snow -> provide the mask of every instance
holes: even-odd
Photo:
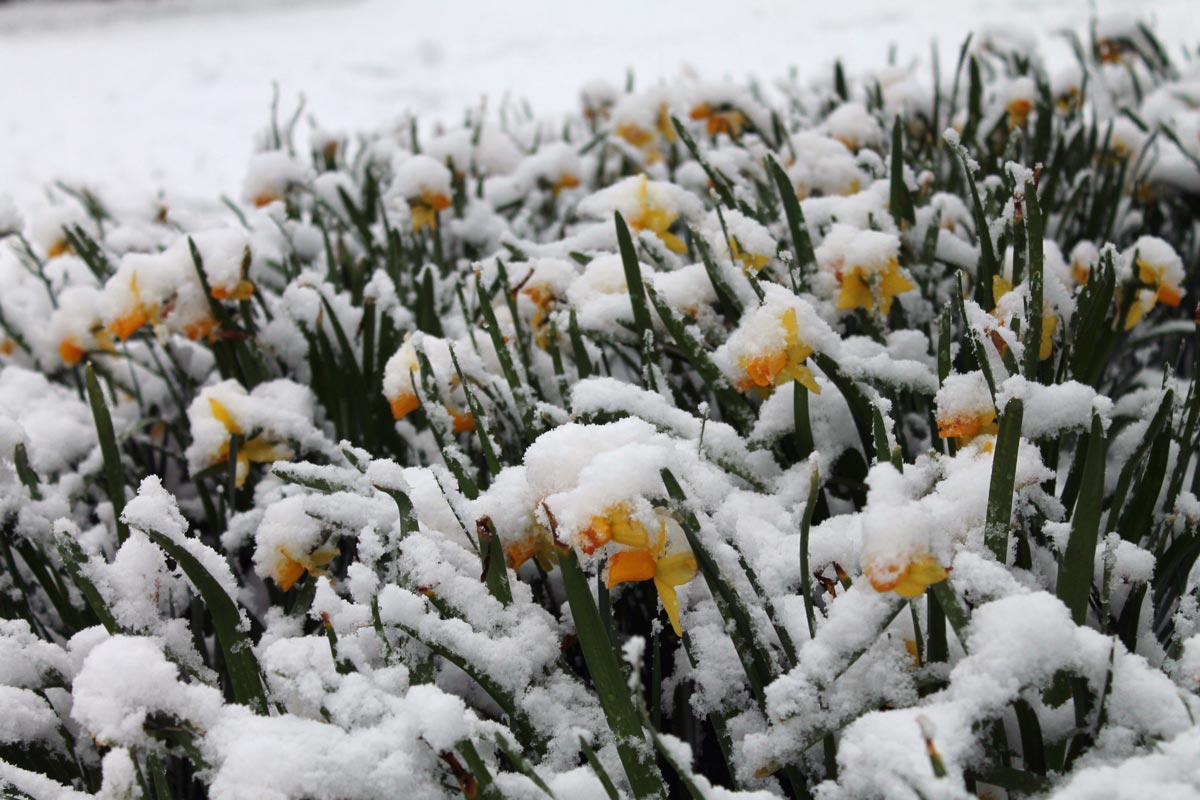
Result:
[[[841,56],[850,70],[878,66],[878,54],[896,42],[900,61],[926,57],[931,39],[938,41],[944,72],[968,31],[989,24],[1011,27],[1011,12],[983,1],[924,0],[920,12],[900,13],[886,0],[808,8],[767,0],[746,4],[665,2],[648,7],[634,0],[620,0],[596,14],[545,0],[525,0],[500,6],[475,0],[468,7],[366,0],[352,4],[169,0],[149,8],[131,0],[98,6],[74,0],[55,4],[11,3],[0,9],[0,73],[22,76],[9,87],[0,180],[24,204],[55,179],[82,181],[125,199],[148,197],[158,190],[210,201],[240,184],[255,134],[268,126],[272,80],[279,82],[281,126],[302,94],[322,125],[354,130],[382,127],[408,111],[449,120],[486,98],[491,109],[526,96],[540,114],[568,111],[582,87],[600,79],[619,84],[627,66],[645,87],[695,64],[708,78],[783,75],[795,61],[819,69]],[[1076,0],[1022,6],[1025,30],[1039,29],[1057,64],[1069,62],[1069,51],[1048,32],[1077,22],[1091,6]],[[1191,16],[1189,0],[1147,0],[1137,10],[1154,20],[1169,50],[1186,37]],[[1116,0],[1096,3],[1100,13],[1125,7]],[[78,120],[88,119],[88,136],[79,137]],[[531,38],[536,29],[559,32],[556,36]]]
[[[1155,541],[1105,536],[1090,565],[1099,600],[1083,626],[1052,592],[1073,524],[1057,491],[1093,418],[1112,428],[1106,483],[1112,489],[1164,396],[1177,403],[1170,433],[1178,439],[1188,384],[1159,374],[1152,335],[1187,333],[1184,319],[1119,340],[1141,359],[1119,383],[1073,381],[1062,350],[1102,242],[1046,244],[1043,319],[1056,327],[1052,386],[1008,373],[999,354],[1023,357],[1016,326],[1030,293],[1018,283],[990,310],[965,300],[967,332],[987,351],[995,386],[978,371],[938,376],[935,313],[959,289],[946,266],[976,267],[975,220],[961,197],[935,193],[937,165],[904,168],[919,209],[915,227],[894,221],[886,155],[889,114],[930,110],[924,37],[987,17],[969,3],[868,26],[835,27],[847,9],[795,11],[756,0],[746,7],[617,4],[586,15],[519,0],[502,9],[390,9],[377,4],[243,7],[233,0],[186,8],[168,0],[140,15],[124,0],[80,23],[24,4],[0,9],[0,37],[46,47],[31,85],[45,88],[68,63],[58,40],[77,46],[73,114],[88,110],[98,80],[119,108],[117,71],[146,57],[100,58],[134,35],[180,51],[142,81],[143,100],[194,99],[173,147],[193,147],[219,111],[232,131],[263,65],[282,55],[336,113],[373,96],[370,118],[301,119],[294,149],[261,125],[202,167],[148,146],[140,168],[90,154],[117,216],[95,222],[76,199],[42,209],[32,155],[14,172],[20,203],[0,199],[0,304],[13,338],[0,340],[0,512],[7,563],[0,598],[30,621],[0,620],[0,745],[35,743],[103,781],[99,798],[137,794],[148,755],[164,752],[161,727],[189,740],[212,798],[440,796],[454,789],[448,767],[470,741],[510,797],[539,797],[535,782],[503,765],[497,738],[515,742],[564,797],[603,792],[579,761],[584,740],[622,783],[611,701],[580,673],[577,643],[592,635],[567,577],[577,557],[641,693],[648,645],[670,643],[661,698],[676,732],[693,716],[722,715],[742,795],[693,777],[703,797],[774,796],[781,764],[819,764],[810,746],[836,731],[840,777],[815,787],[822,800],[870,796],[964,797],[964,775],[990,763],[980,728],[1028,699],[1050,745],[1076,733],[1070,708],[1050,708],[1044,693],[1064,670],[1102,694],[1106,716],[1072,776],[1051,776],[1057,788],[1086,797],[1109,780],[1123,793],[1153,768],[1166,794],[1194,782],[1199,566],[1164,608],[1153,581],[1172,567],[1163,554],[1200,519],[1187,463],[1167,452],[1173,508],[1151,509]],[[1151,217],[1120,212],[1119,301],[1140,310],[1181,304],[1194,241],[1139,236]],[[198,589],[176,560],[194,558],[236,605],[253,683],[261,676],[268,703],[258,710],[228,700],[229,666],[195,618]],[[1005,553],[989,547],[996,416],[1019,397],[1025,404]],[[118,517],[76,368],[87,356],[102,374],[127,478],[138,486]],[[779,158],[802,203],[818,266],[797,289],[784,215],[750,213],[768,202],[767,155]],[[642,335],[663,354],[640,371],[630,285],[612,213],[629,223],[642,277],[700,349],[654,318]],[[570,77],[573,85],[540,108],[456,96],[454,80],[482,91],[527,58],[539,58],[537,95]],[[773,81],[818,23],[827,36],[803,58],[874,56],[867,84],[851,71],[851,102],[833,99],[828,60],[793,80]],[[620,71],[590,56],[641,44],[635,66],[698,52],[711,74],[647,67],[627,93],[579,74]],[[987,82],[984,126],[1025,126],[1036,84],[1026,77]],[[929,590],[969,612],[938,659],[921,650]],[[863,443],[830,364],[858,387],[897,463]],[[1038,58],[1033,27],[983,29],[974,45],[990,67],[1009,47]],[[1135,94],[1130,75],[1105,64],[1089,66],[1101,119]],[[210,76],[227,106],[180,79],[195,62],[181,41],[225,56]],[[0,785],[51,798],[71,791],[0,762]],[[394,233],[350,219],[370,177]],[[713,773],[683,739],[662,732],[660,746],[677,770]],[[440,335],[414,330],[415,283],[432,283]],[[330,359],[309,347],[323,335],[361,368],[330,391]],[[245,179],[225,209],[206,190],[227,158]],[[1183,102],[1155,94],[1145,113],[1196,132]],[[103,242],[111,273],[63,236],[75,224]],[[1121,122],[1106,158],[1127,158],[1149,141]],[[61,112],[14,120],[14,152]],[[795,108],[810,130],[779,132],[768,108]],[[1029,167],[1010,162],[984,189],[1030,178]],[[678,142],[670,111],[696,136],[704,164]],[[900,61],[879,66],[880,37],[901,38]],[[490,22],[494,48],[456,49]],[[1079,9],[1051,1],[1037,13],[1048,24]],[[339,403],[364,374],[371,396]],[[996,238],[1016,208],[1010,197],[990,231]],[[119,147],[156,130],[156,110]],[[262,346],[262,364],[243,362],[242,342]],[[528,389],[509,386],[506,347]],[[912,258],[935,233],[934,265]],[[98,116],[94,147],[116,147]],[[1141,38],[1127,19],[1104,35]],[[726,73],[746,67],[759,77],[753,87]],[[89,625],[85,602],[114,630]],[[728,183],[739,209],[716,202]],[[806,408],[811,438],[794,434]],[[572,68],[545,74],[568,51]],[[1166,613],[1175,639],[1156,636]],[[505,564],[491,560],[494,529]],[[429,94],[389,95],[400,84]],[[873,85],[884,108],[867,111]]]

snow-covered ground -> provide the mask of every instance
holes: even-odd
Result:
[[[391,0],[280,2],[273,0],[122,0],[116,3],[22,2],[0,7],[0,188],[26,204],[56,178],[83,182],[116,197],[135,197],[158,191],[208,198],[236,192],[255,133],[268,119],[272,82],[279,82],[284,112],[292,110],[301,92],[323,125],[348,131],[383,126],[407,108],[427,119],[455,119],[486,96],[493,108],[507,97],[527,99],[538,114],[557,114],[575,105],[581,84],[598,77],[620,83],[630,68],[642,84],[690,69],[706,77],[772,78],[792,67],[819,73],[840,56],[851,68],[880,66],[893,43],[899,60],[926,59],[935,39],[948,60],[968,31],[1001,24],[1050,39],[1055,28],[1079,26],[1092,11],[1133,10],[1151,19],[1172,49],[1196,33],[1195,0],[1088,1],[1082,0],[923,0],[913,3],[877,0],[825,3],[760,0],[609,0],[601,4],[545,0],[426,2]],[[1047,54],[1065,59],[1065,47],[1051,45]]]

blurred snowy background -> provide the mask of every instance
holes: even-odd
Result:
[[[616,0],[580,3],[551,0],[358,0],[119,0],[107,2],[15,0],[0,7],[0,191],[28,203],[56,178],[85,183],[115,198],[144,196],[154,192],[214,199],[222,192],[236,195],[255,132],[268,123],[273,81],[280,86],[282,114],[290,113],[303,92],[309,112],[326,128],[353,131],[386,125],[407,109],[427,120],[455,119],[486,96],[492,109],[504,100],[527,100],[538,114],[551,116],[576,107],[580,86],[598,77],[619,85],[630,68],[641,85],[690,70],[704,78],[773,79],[795,65],[804,75],[830,72],[837,56],[852,70],[884,65],[893,44],[898,63],[927,62],[935,40],[947,73],[966,33],[997,25],[1038,39],[1048,60],[1070,58],[1066,46],[1053,32],[1066,26],[1082,30],[1092,14],[1122,11],[1148,18],[1171,50],[1200,39],[1196,0],[913,0],[848,0],[816,3],[809,0]]]

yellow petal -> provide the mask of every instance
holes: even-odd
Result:
[[[1012,291],[1013,285],[1010,281],[999,275],[995,275],[992,280],[992,284],[994,301],[997,302],[1005,295]]]
[[[655,231],[660,239],[669,250],[678,254],[683,254],[687,252],[686,244],[679,237],[665,231]]]
[[[786,332],[788,344],[791,344],[797,341],[799,336],[798,323],[795,308],[789,308],[780,316],[780,321]]]
[[[1128,311],[1124,326],[1124,330],[1130,330],[1140,321],[1144,314],[1153,309],[1157,300],[1157,293],[1149,290],[1143,290],[1138,292]]]
[[[695,556],[689,552],[684,552],[665,557],[658,560],[655,569],[654,577],[657,583],[664,583],[671,586],[677,586],[685,584],[694,579],[698,571],[698,566]]]
[[[611,537],[613,541],[631,548],[647,548],[649,543],[648,533],[644,525],[632,519],[628,510],[623,507],[608,516],[612,523],[611,530]]]
[[[798,382],[814,394],[820,394],[820,387],[817,383],[813,374],[809,368],[803,364],[796,364],[785,367],[785,373],[792,379]]]
[[[280,460],[286,460],[292,458],[292,452],[287,446],[269,442],[262,436],[257,436],[242,445],[239,451],[239,459],[243,456],[251,462],[262,463],[268,463]]]
[[[677,636],[682,636],[682,630],[679,618],[679,604],[677,594],[673,586],[655,578],[655,585],[664,608],[667,614],[673,629]]]
[[[1058,325],[1058,317],[1051,315],[1043,316],[1042,324],[1041,337],[1039,349],[1039,360],[1045,360],[1051,356],[1053,351],[1053,336],[1057,329]]]
[[[210,409],[213,417],[222,423],[228,432],[232,435],[242,434],[242,430],[240,426],[233,417],[224,404],[215,398],[209,397]]]
[[[306,570],[302,564],[292,558],[280,549],[281,562],[277,564],[275,578],[278,585],[284,592],[289,591],[296,582],[304,575]]]

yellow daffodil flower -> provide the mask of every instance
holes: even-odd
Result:
[[[630,228],[638,232],[647,230],[655,234],[670,251],[677,253],[685,253],[687,249],[683,241],[668,231],[678,217],[678,213],[653,205],[648,198],[648,178],[642,175],[638,191],[638,211],[633,217],[627,220]]]
[[[804,362],[814,351],[800,339],[795,309],[787,309],[781,316],[779,321],[786,333],[786,346],[782,349],[754,356],[739,356],[738,363],[747,375],[738,383],[739,390],[744,391],[753,387],[768,387],[782,384],[794,379],[814,393],[819,394],[820,388],[810,370]]]
[[[706,130],[708,134],[713,135],[720,133],[727,133],[733,139],[738,139],[748,120],[744,113],[735,108],[721,106],[715,108],[706,102],[693,107],[689,116],[694,120],[706,120]]]
[[[1044,361],[1053,354],[1053,337],[1058,327],[1059,319],[1048,306],[1044,306],[1043,311],[1039,347],[1039,361]],[[997,303],[1014,288],[1012,282],[997,274],[993,279],[993,299]],[[993,332],[992,339],[1002,354],[1007,346],[1003,338]],[[994,307],[991,313],[994,317],[996,310]]]
[[[427,227],[433,229],[437,227],[438,221],[438,213],[451,207],[452,203],[451,198],[440,192],[429,190],[423,190],[419,196],[408,200],[412,222],[412,230],[415,232]]]
[[[914,559],[903,565],[891,563],[881,565],[869,564],[865,571],[871,585],[879,592],[893,591],[903,597],[910,599],[920,597],[928,586],[945,580],[948,576],[948,572],[934,556],[928,554]]]
[[[242,487],[248,474],[251,463],[270,463],[291,458],[293,453],[287,446],[270,442],[265,435],[261,434],[241,443],[237,450],[235,480],[237,487]],[[243,435],[243,429],[224,404],[215,398],[209,397],[210,412],[226,429],[230,436]],[[226,441],[210,464],[214,465],[227,461],[229,457],[229,445]]]
[[[870,274],[860,266],[853,266],[847,271],[837,273],[841,286],[838,299],[838,310],[843,311],[861,308],[873,313],[877,306],[883,315],[888,315],[895,296],[916,288],[914,284],[899,272],[899,264],[895,258],[890,258],[885,269],[876,274]]]
[[[324,574],[324,568],[339,554],[337,549],[331,545],[325,545],[308,554],[294,555],[285,547],[281,546],[278,550],[278,558],[272,569],[272,577],[283,591],[289,591],[302,576],[307,573],[316,577]]]
[[[732,260],[739,261],[742,263],[744,271],[757,273],[760,270],[770,261],[770,255],[762,254],[741,250],[738,242],[735,237],[731,237],[729,243],[729,247]]]
[[[958,446],[963,446],[976,437],[982,435],[995,435],[998,431],[995,409],[982,410],[974,414],[959,414],[945,417],[938,415],[937,420],[938,436],[943,439],[954,438]]]
[[[213,286],[211,289],[211,296],[217,300],[232,300],[243,301],[248,300],[253,296],[254,284],[244,279],[237,282],[233,287],[223,286]]]
[[[1032,101],[1027,98],[1015,98],[1007,104],[1006,109],[1008,116],[1009,129],[1014,129],[1025,125],[1034,107]]]
[[[1182,292],[1180,287],[1167,282],[1165,274],[1166,270],[1165,265],[1155,265],[1141,258],[1137,258],[1137,262],[1139,281],[1149,287],[1137,290],[1134,301],[1128,309],[1124,325],[1125,330],[1131,330],[1158,302],[1176,308],[1182,301]]]
[[[644,544],[616,553],[609,559],[607,585],[610,589],[622,583],[652,580],[676,635],[683,636],[679,618],[679,605],[676,588],[689,582],[696,576],[698,569],[696,558],[691,552],[682,552],[666,555],[668,539],[664,519],[654,546]],[[646,530],[639,525],[643,534]]]
[[[131,278],[130,287],[133,302],[131,307],[121,316],[109,324],[108,330],[120,340],[125,341],[144,325],[157,315],[157,309],[143,302],[137,281],[136,274]]]

